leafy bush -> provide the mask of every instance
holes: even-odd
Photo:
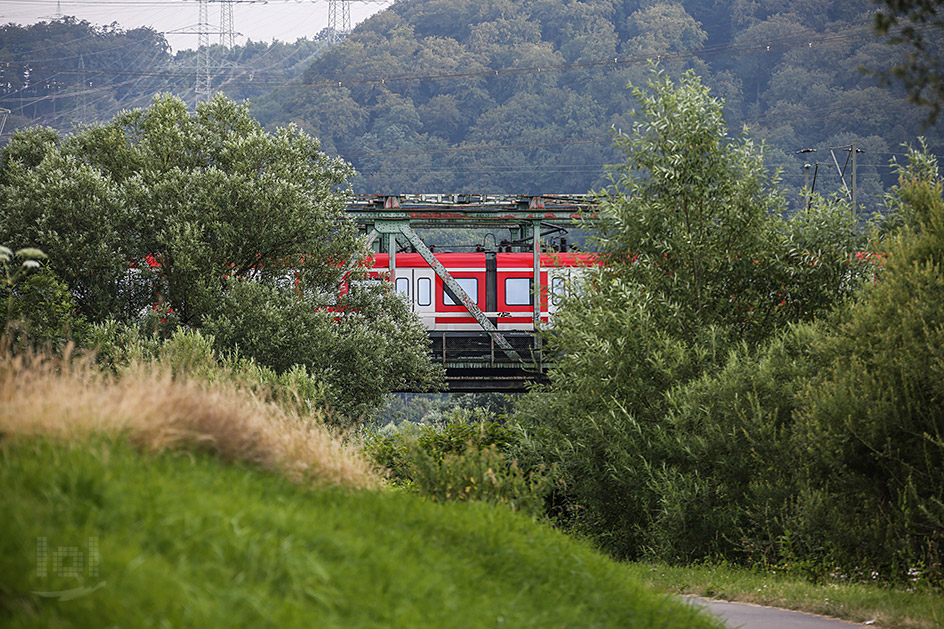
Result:
[[[649,467],[648,487],[654,497],[644,545],[655,556],[672,562],[687,562],[721,556],[731,561],[768,566],[780,562],[783,556],[784,518],[798,489],[798,473],[804,462],[796,445],[796,429],[793,416],[804,381],[815,373],[818,365],[814,346],[822,331],[817,324],[792,325],[756,351],[743,344],[735,348],[722,368],[678,387],[667,394],[667,413],[661,423],[654,460],[663,464]]]
[[[75,298],[65,285],[48,269],[44,268],[24,277],[13,288],[0,283],[0,304],[9,304],[10,308],[4,307],[0,313],[0,324],[11,337],[12,342],[19,344],[24,342],[36,347],[47,347],[53,350],[61,349],[65,344],[84,334],[85,326],[84,318],[79,314]]]
[[[798,502],[804,527],[797,532],[808,541],[822,540],[846,567],[856,566],[903,578],[909,569],[917,569],[936,579],[944,578],[944,328],[944,189],[935,158],[911,149],[909,164],[898,167],[900,182],[892,201],[902,214],[904,227],[881,242],[885,265],[880,280],[835,314],[820,347],[822,367],[806,389],[799,415],[804,431],[804,452],[809,461],[806,482],[809,489]]]
[[[326,386],[329,406],[335,411],[334,421],[340,425],[350,425],[381,405],[388,391],[399,389],[437,389],[442,381],[442,369],[430,362],[428,354],[429,338],[420,321],[410,313],[404,301],[394,295],[387,284],[363,290],[344,298],[330,310],[313,295],[286,290],[260,282],[233,279],[228,282],[225,290],[204,322],[204,332],[214,337],[215,347],[221,352],[234,352],[253,357],[258,364],[281,374],[302,369]]]
[[[536,516],[544,512],[545,500],[553,485],[552,478],[542,470],[526,472],[519,468],[517,461],[508,462],[495,445],[489,445],[482,448],[469,448],[460,453],[449,453],[438,460],[417,444],[407,446],[411,456],[413,486],[419,493],[439,502],[473,500],[505,504],[514,509]]]
[[[789,326],[816,320],[853,293],[874,268],[862,255],[858,223],[847,209],[816,201],[810,209],[786,220],[776,177],[765,171],[761,150],[745,137],[730,137],[720,104],[691,72],[675,82],[656,70],[646,89],[633,90],[640,104],[631,134],[616,136],[626,161],[612,170],[612,185],[601,196],[602,227],[597,235],[603,266],[590,274],[585,291],[563,304],[546,336],[548,349],[558,355],[550,386],[538,388],[521,402],[519,414],[533,432],[531,459],[560,465],[566,486],[553,499],[562,521],[594,537],[607,551],[624,558],[654,555],[678,562],[731,552],[758,562],[774,558],[782,524],[766,518],[772,509],[779,513],[793,484],[778,477],[779,471],[795,467],[792,450],[795,379],[810,374],[809,328],[783,332]]]
[[[495,444],[503,448],[514,441],[515,436],[510,429],[492,419],[480,410],[453,409],[447,416],[448,421],[442,424],[420,424],[405,423],[396,428],[386,427],[370,435],[365,444],[373,459],[389,471],[391,478],[400,481],[408,481],[412,475],[410,447],[414,444],[437,460],[441,460],[446,454],[460,454],[470,448],[484,448]]]
[[[385,469],[394,481],[436,501],[457,500],[474,500],[500,503],[533,515],[543,514],[546,499],[553,488],[557,477],[556,469],[548,469],[540,465],[523,469],[510,455],[519,438],[516,431],[493,420],[486,419],[481,411],[456,408],[451,416],[454,422],[443,426],[406,424],[392,434],[375,434],[368,438],[364,451]]]
[[[89,343],[96,353],[96,359],[103,368],[118,373],[142,368],[164,370],[174,377],[201,380],[208,383],[226,383],[251,392],[261,399],[277,403],[285,409],[311,420],[330,422],[329,402],[333,397],[328,386],[299,364],[279,373],[235,352],[220,352],[215,349],[215,339],[198,331],[178,329],[170,338],[163,339],[155,335],[145,335],[138,327],[111,321],[90,326]]]

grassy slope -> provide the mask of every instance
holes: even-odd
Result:
[[[0,624],[12,626],[131,626],[161,624],[172,626],[343,626],[563,626],[714,627],[709,619],[696,618],[688,608],[626,579],[625,569],[568,537],[504,509],[481,504],[436,505],[410,495],[381,491],[306,488],[246,463],[223,464],[213,455],[185,453],[142,454],[120,438],[92,437],[69,444],[41,437],[7,438],[0,442],[0,494],[4,512],[0,522]],[[100,577],[38,577],[36,566],[36,537],[47,537],[51,555],[58,546],[78,546],[84,553],[88,536],[100,538]],[[104,587],[68,602],[32,594],[94,586],[103,581]]]
[[[633,578],[645,582],[658,591],[680,594],[688,594],[718,599],[745,602],[810,612],[859,622],[874,621],[877,626],[921,629],[944,626],[944,597],[933,591],[906,591],[853,582],[841,582],[813,584],[797,576],[778,573],[761,572],[729,566],[706,566],[676,567],[659,564],[627,564]]]

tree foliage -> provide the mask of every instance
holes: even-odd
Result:
[[[762,164],[758,150],[745,138],[727,138],[720,102],[711,98],[707,89],[691,71],[682,77],[677,86],[661,72],[649,80],[649,90],[633,89],[639,104],[639,118],[630,135],[617,134],[616,143],[624,153],[624,164],[612,172],[615,180],[603,197],[603,214],[610,222],[598,241],[606,275],[613,274],[623,282],[632,283],[679,326],[672,334],[690,340],[713,323],[734,325],[736,335],[755,338],[768,328],[777,302],[771,269],[775,261],[770,246],[777,238],[775,215],[785,208]]]
[[[712,539],[711,527],[725,519],[709,506],[723,500],[711,497],[713,470],[697,468],[708,446],[732,438],[725,451],[742,447],[747,426],[704,419],[670,420],[682,389],[722,369],[735,349],[749,356],[788,324],[821,317],[871,273],[871,265],[855,256],[859,242],[856,222],[828,206],[814,204],[809,212],[787,221],[781,217],[783,202],[764,168],[759,149],[746,139],[727,136],[720,104],[692,73],[675,82],[656,70],[646,90],[634,90],[640,104],[632,133],[617,138],[626,162],[613,171],[613,183],[602,198],[601,213],[608,219],[598,236],[603,265],[559,311],[548,336],[548,348],[557,355],[551,386],[528,397],[521,412],[534,424],[538,442],[565,473],[566,489],[559,497],[563,516],[592,534],[617,555],[630,556],[661,548],[675,558],[707,554],[732,545],[700,543]],[[687,541],[659,538],[669,525],[690,529],[693,537]],[[684,515],[696,503],[706,508]],[[665,493],[670,484],[681,493]]]
[[[341,220],[344,183],[351,172],[343,162],[325,157],[315,139],[291,127],[269,134],[248,116],[248,108],[221,97],[199,107],[193,116],[179,99],[163,95],[150,108],[120,113],[109,123],[84,129],[64,138],[49,130],[38,129],[18,134],[3,151],[2,194],[4,214],[0,224],[2,235],[39,243],[50,256],[52,269],[75,290],[83,312],[93,321],[135,314],[158,299],[187,325],[198,325],[229,277],[274,281],[292,271],[298,272],[305,288],[316,291],[337,287],[341,265],[357,251],[352,227]],[[143,289],[142,276],[151,278],[150,290]]]
[[[160,95],[149,108],[122,112],[107,124],[86,127],[67,137],[42,127],[17,134],[0,155],[0,240],[37,243],[49,256],[49,267],[75,294],[81,313],[92,322],[149,320],[169,335],[177,325],[211,330],[220,350],[240,351],[282,374],[298,364],[330,385],[338,413],[357,415],[380,403],[384,392],[403,386],[435,386],[440,375],[427,359],[428,336],[403,303],[385,292],[356,297],[340,295],[345,273],[356,279],[363,251],[352,224],[342,214],[351,167],[320,152],[317,140],[294,127],[267,132],[249,116],[248,107],[219,96],[190,113],[182,100]],[[327,313],[328,306],[340,310],[340,316]]]
[[[922,151],[911,149],[909,163],[898,166],[900,181],[891,199],[902,214],[904,227],[881,242],[884,256],[882,278],[835,314],[819,348],[821,367],[806,388],[799,417],[803,427],[804,454],[810,462],[808,484],[816,489],[804,506],[830,525],[817,532],[848,562],[871,563],[882,571],[902,573],[915,568],[940,580],[944,546],[944,322],[944,205],[942,182],[935,159]]]
[[[326,148],[348,156],[361,174],[353,183],[359,192],[475,189],[511,193],[581,192],[606,186],[603,165],[617,162],[619,155],[603,130],[630,128],[631,97],[612,86],[644,82],[646,59],[657,59],[674,77],[691,68],[725,101],[725,116],[734,129],[749,124],[753,138],[767,142],[767,165],[783,168],[783,184],[799,192],[808,155],[796,155],[798,149],[817,148],[816,161],[822,162],[816,188],[828,197],[843,190],[826,147],[856,144],[867,152],[858,158],[857,190],[868,214],[883,208],[877,198],[895,181],[885,164],[898,143],[914,140],[923,114],[905,100],[905,89],[881,89],[875,78],[857,71],[859,66],[880,67],[888,63],[890,49],[866,30],[874,9],[870,0],[839,3],[723,0],[711,3],[592,0],[565,3],[540,0],[497,2],[417,0],[382,11],[363,23],[340,45],[314,60],[302,82],[253,104],[265,123],[294,121],[322,139]],[[786,204],[798,210],[802,199],[790,194]]]
[[[361,420],[383,403],[385,394],[391,390],[434,390],[441,379],[441,369],[430,362],[428,335],[420,320],[412,315],[406,302],[385,285],[365,287],[343,296],[330,311],[309,293],[300,295],[259,281],[231,279],[204,325],[205,332],[214,336],[217,346],[239,352],[280,373],[291,370],[295,365],[302,365],[313,378],[325,386],[328,406],[336,413],[335,422],[341,424]]]
[[[892,77],[902,82],[911,101],[930,108],[927,120],[932,125],[936,122],[944,99],[944,50],[940,42],[941,32],[944,28],[944,4],[939,0],[874,0],[883,7],[874,16],[874,27],[877,33],[888,36],[889,44],[905,44],[905,49],[899,61],[889,69],[884,70],[882,74],[887,82]]]
[[[0,246],[0,329],[6,341],[15,345],[30,344],[45,349],[60,349],[85,322],[78,315],[75,297],[69,292],[67,287],[42,263],[48,258],[42,250],[32,247],[22,248],[15,252],[4,246]]]
[[[601,271],[580,299],[563,308],[550,341],[563,353],[549,388],[527,397],[521,413],[532,423],[531,451],[562,465],[566,490],[557,490],[554,503],[560,520],[591,534],[615,554],[683,562],[718,558],[824,578],[830,574],[940,585],[944,523],[944,418],[941,413],[944,264],[944,197],[936,160],[923,149],[908,149],[908,164],[895,164],[900,182],[887,199],[890,214],[899,218],[870,244],[873,257],[857,252],[846,210],[819,209],[768,246],[792,261],[789,244],[803,242],[816,264],[798,263],[786,280],[787,294],[805,295],[806,305],[774,318],[767,335],[725,335],[732,322],[724,316],[702,323],[697,341],[690,341],[676,317],[691,318],[697,311],[665,307],[644,284],[621,281],[652,265],[645,258],[619,257],[628,270]],[[698,293],[675,277],[691,277],[673,269],[652,281],[691,303]],[[654,186],[659,177],[649,172],[641,181]],[[834,245],[837,239],[847,245],[844,257]],[[686,223],[680,211],[675,226]],[[734,330],[744,330],[735,316]],[[618,221],[608,231],[619,233]]]

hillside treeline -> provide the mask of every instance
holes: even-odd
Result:
[[[686,1],[588,0],[563,3],[546,0],[414,0],[397,3],[361,24],[344,42],[313,62],[300,85],[279,89],[257,109],[264,123],[295,121],[322,140],[328,152],[337,151],[357,168],[356,188],[368,192],[475,190],[522,193],[585,192],[605,185],[604,166],[620,159],[612,146],[611,131],[629,130],[634,100],[625,85],[643,82],[650,59],[674,75],[693,68],[724,102],[728,125],[735,134],[746,124],[753,139],[767,143],[767,165],[781,168],[787,190],[800,191],[806,162],[819,172],[815,189],[831,193],[843,188],[828,147],[848,146],[854,140],[860,150],[857,186],[868,209],[880,209],[875,201],[896,179],[888,164],[901,143],[915,139],[926,113],[904,102],[904,90],[879,88],[876,79],[858,68],[886,69],[898,53],[870,31],[875,5],[867,0],[838,3],[722,0],[716,2]],[[848,151],[836,153],[849,182]],[[939,135],[928,131],[932,150],[938,150]],[[818,153],[795,155],[810,147]]]
[[[74,124],[106,121],[120,109],[146,105],[156,92],[169,91],[193,105],[197,73],[209,67],[212,89],[235,99],[251,98],[254,115],[269,128],[293,122],[321,141],[326,153],[343,156],[359,171],[353,182],[356,191],[383,193],[461,190],[518,193],[581,193],[606,186],[605,165],[619,161],[611,133],[630,129],[633,100],[625,85],[643,81],[650,59],[674,75],[693,68],[725,103],[726,121],[735,134],[748,125],[752,138],[765,142],[767,165],[779,169],[793,210],[802,205],[798,194],[805,180],[823,193],[845,192],[837,170],[846,172],[846,186],[851,185],[850,143],[865,151],[858,155],[857,192],[867,212],[883,209],[877,200],[896,180],[888,161],[900,153],[899,146],[924,132],[931,150],[940,153],[940,125],[922,130],[927,111],[909,105],[901,86],[882,86],[870,71],[886,70],[904,54],[871,30],[876,5],[868,0],[838,3],[722,0],[710,3],[693,0],[586,0],[563,3],[546,0],[413,0],[397,2],[358,26],[343,43],[330,49],[318,35],[289,44],[259,44],[170,54],[164,38],[151,30],[98,27],[70,18],[24,27],[9,25],[0,28],[0,105],[13,111],[8,127],[37,123],[67,130]],[[928,35],[923,43],[930,58],[940,54],[940,39]]]

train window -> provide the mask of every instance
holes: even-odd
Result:
[[[422,306],[427,306],[431,305],[431,279],[427,277],[422,277],[417,279],[416,295],[417,305]]]
[[[405,277],[396,278],[395,284],[397,293],[404,296],[408,299],[410,298],[410,279]]]
[[[356,294],[365,293],[369,293],[374,291],[381,286],[381,278],[370,278],[366,279],[354,280],[350,282],[350,288],[352,293]]]
[[[276,277],[274,281],[276,285],[280,288],[285,289],[294,288],[296,283],[296,277],[294,272],[289,272]]]
[[[469,296],[473,302],[478,303],[478,278],[456,278],[456,280],[459,285]],[[447,306],[452,306],[459,305],[443,290],[443,303]]]
[[[564,277],[556,276],[551,279],[550,286],[552,303],[555,305],[561,305],[566,294],[566,282]]]
[[[509,306],[524,305],[532,305],[532,278],[522,277],[524,278],[505,278],[505,304]]]

